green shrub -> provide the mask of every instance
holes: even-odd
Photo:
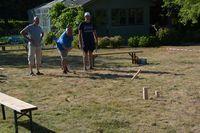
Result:
[[[10,36],[2,36],[4,37],[0,37],[0,42],[8,43],[9,37]]]
[[[98,47],[101,48],[108,48],[106,47],[110,46],[110,41],[109,37],[105,36],[107,37],[99,38],[99,42]]]
[[[115,37],[110,37],[110,46],[113,48],[119,48],[121,44],[122,45],[124,42],[124,41],[122,37],[120,36],[113,36]]]
[[[158,38],[155,36],[143,36],[139,38],[139,47],[158,47],[160,43],[159,42]]]
[[[11,35],[18,35],[21,30],[26,26],[28,25],[28,22],[27,21],[23,21],[11,20],[7,22],[9,23],[5,23],[5,22],[0,20],[0,36]]]
[[[177,30],[166,28],[162,28],[158,30],[156,34],[157,38],[159,39],[160,43],[166,44],[170,43],[171,44],[176,44],[182,42],[182,39],[183,41],[185,35],[179,31]]]
[[[160,42],[158,38],[155,36],[149,36],[149,46],[152,47],[156,47],[160,46]]]
[[[0,42],[11,44],[22,44],[26,43],[26,41],[24,37],[20,35],[9,35],[11,36],[6,36],[0,37]]]
[[[56,37],[59,38],[63,33],[64,31],[65,33],[66,29],[58,29],[60,30],[56,31]]]
[[[44,41],[43,41],[45,45],[54,44],[55,46],[55,42],[53,42],[53,40],[56,36],[57,35],[53,32],[49,32],[45,34],[44,37]]]
[[[149,47],[150,45],[150,41],[149,37],[145,36],[141,36],[139,40],[139,47]]]
[[[135,37],[130,37],[128,40],[128,46],[133,47],[138,47],[139,43],[139,39],[141,39],[137,36],[133,36]]]
[[[82,22],[84,21],[84,10],[83,8],[78,6],[70,7],[66,6],[62,3],[58,3],[54,5],[49,12],[49,15],[51,19],[52,25],[56,27],[58,29],[65,29],[68,23],[69,24],[73,27],[73,29],[74,33],[77,34],[78,32],[78,25]]]
[[[72,43],[72,44],[74,48],[79,48],[78,44],[79,46],[79,39],[77,34],[75,37],[74,35],[74,39]]]
[[[183,38],[182,36],[182,42],[198,42],[199,44],[200,40],[200,31],[187,31],[184,36]]]
[[[170,33],[170,29],[166,28],[161,28],[157,31],[156,35],[157,37],[160,41],[161,42],[166,42],[168,37],[169,37]]]

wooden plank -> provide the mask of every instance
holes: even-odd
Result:
[[[10,44],[3,44],[5,45],[0,45],[0,47],[15,47],[24,46],[24,44],[12,44],[14,45]]]
[[[108,55],[115,54],[119,54],[132,53],[142,53],[144,51],[138,51],[140,50],[136,51],[130,50],[132,51],[126,51],[116,52],[112,52],[98,53],[93,53],[94,57],[96,54],[97,56],[100,55]]]
[[[131,79],[131,80],[135,80],[133,79],[137,78],[141,71],[141,69],[139,69],[136,73],[136,75],[135,73]]]
[[[17,111],[18,112],[22,113],[26,111],[33,110],[37,110],[37,107],[35,106],[20,100],[16,98],[12,97],[0,92],[0,104],[4,105],[12,109]]]

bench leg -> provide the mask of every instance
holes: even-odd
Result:
[[[3,105],[1,105],[2,108],[3,120],[6,120],[5,110],[5,106]]]
[[[136,64],[134,62],[134,54],[133,53],[129,53],[130,57],[131,55],[132,64]]]
[[[31,133],[33,133],[33,126],[32,117],[32,113],[33,112],[29,111],[29,115],[30,123],[30,129]]]
[[[137,64],[137,58],[136,53],[129,53],[129,55],[130,55],[132,60],[132,64]]]
[[[2,51],[5,51],[6,50],[4,45],[3,47],[2,45]]]
[[[17,118],[18,120],[17,115],[17,111],[14,110],[14,121],[15,129],[15,133],[18,133],[18,123]]]

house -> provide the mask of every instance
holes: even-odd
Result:
[[[100,36],[104,36],[109,35],[109,36],[118,35],[126,36],[139,35],[144,35],[149,34],[150,30],[150,8],[152,4],[152,0],[55,0],[51,2],[40,6],[35,8],[28,11],[29,16],[29,20],[32,20],[35,15],[39,16],[40,17],[41,25],[44,30],[45,31],[49,31],[51,26],[51,22],[49,16],[48,17],[48,12],[55,3],[59,2],[63,2],[65,5],[70,7],[75,6],[81,6],[83,7],[85,11],[89,11],[92,14],[94,22],[97,28],[97,31]]]

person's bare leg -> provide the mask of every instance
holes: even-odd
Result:
[[[71,72],[70,71],[68,67],[68,62],[66,60],[65,67],[67,72]]]
[[[37,72],[36,74],[38,75],[42,75],[44,74],[40,72],[40,68],[41,64],[42,53],[41,48],[37,48],[36,50],[35,61]]]
[[[88,60],[88,52],[83,52],[83,70],[87,70]]]
[[[89,51],[89,69],[93,69],[93,52],[91,51]]]
[[[33,67],[30,63],[29,66],[30,74],[33,74]]]
[[[37,63],[36,65],[37,73],[41,72],[39,70],[40,68],[38,67],[40,67]]]
[[[66,60],[62,60],[62,66],[64,75],[65,74],[68,72],[67,63],[67,61]]]
[[[28,47],[28,63],[29,61],[28,65],[29,65],[30,76],[34,76],[35,75],[33,71],[34,63],[34,62],[35,48],[30,46],[29,44]]]
[[[40,72],[40,64],[36,64],[37,73],[35,74],[39,75],[43,75],[44,74]]]

